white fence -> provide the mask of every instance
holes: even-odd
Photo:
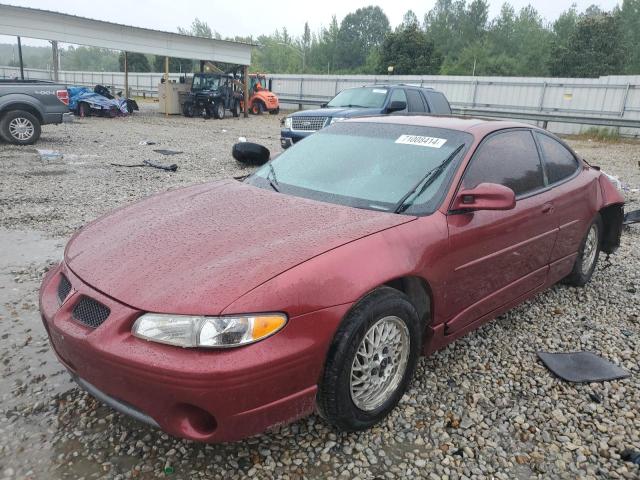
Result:
[[[308,102],[312,104],[328,100],[344,88],[371,84],[404,83],[431,86],[444,92],[454,108],[485,109],[508,112],[562,114],[576,116],[640,120],[640,76],[610,76],[588,79],[529,77],[410,76],[332,75],[300,75],[272,74],[274,92],[283,98],[294,99],[293,105]],[[120,72],[100,72],[60,71],[59,75],[60,81],[69,85],[91,85],[100,84],[119,90],[124,89],[124,74]],[[162,73],[129,73],[129,87],[133,95],[156,96]],[[589,126],[561,123],[549,123],[548,128],[556,133],[576,133]],[[25,78],[50,80],[53,76],[49,70],[25,69]],[[20,75],[18,67],[0,67],[0,78],[14,78]],[[640,136],[639,129],[621,128],[621,135]],[[178,80],[181,74],[170,74],[171,80]]]

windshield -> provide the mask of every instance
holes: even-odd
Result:
[[[274,160],[263,166],[245,181],[262,188],[272,188],[282,193],[361,208],[393,212],[397,210],[399,201],[415,188],[415,193],[408,198],[403,214],[431,214],[442,200],[451,177],[464,153],[464,147],[471,145],[472,137],[464,132],[436,128],[380,123],[345,122],[336,124],[320,131],[289,148]],[[452,161],[446,163],[445,168],[437,168],[451,157]]]
[[[341,92],[329,102],[328,101],[327,107],[370,108],[382,108],[383,105],[388,92],[386,88],[363,87],[361,88],[355,88],[344,90]]]
[[[192,90],[217,90],[220,85],[220,77],[216,76],[200,75],[196,75],[193,79]]]

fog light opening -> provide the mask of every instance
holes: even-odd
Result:
[[[213,415],[205,410],[190,404],[181,404],[175,407],[180,418],[180,427],[181,429],[197,436],[206,437],[214,433],[217,427],[217,423]]]

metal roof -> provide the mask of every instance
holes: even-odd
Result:
[[[10,35],[98,47],[179,58],[216,61],[240,65],[249,65],[251,60],[251,49],[256,45],[245,43],[205,38],[130,26],[46,10],[0,4],[0,34]]]

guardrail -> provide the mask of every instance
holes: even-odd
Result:
[[[538,112],[490,109],[484,109],[468,108],[452,106],[453,113],[457,115],[497,118],[542,122],[542,127],[546,129],[549,122],[600,126],[611,127],[634,128],[640,129],[640,119],[631,119],[618,117],[604,116],[582,115],[575,114],[571,115],[562,114],[551,112]],[[280,102],[286,104],[297,104],[301,110],[303,105],[310,105],[319,106],[328,102],[331,98],[295,97],[279,97]]]

